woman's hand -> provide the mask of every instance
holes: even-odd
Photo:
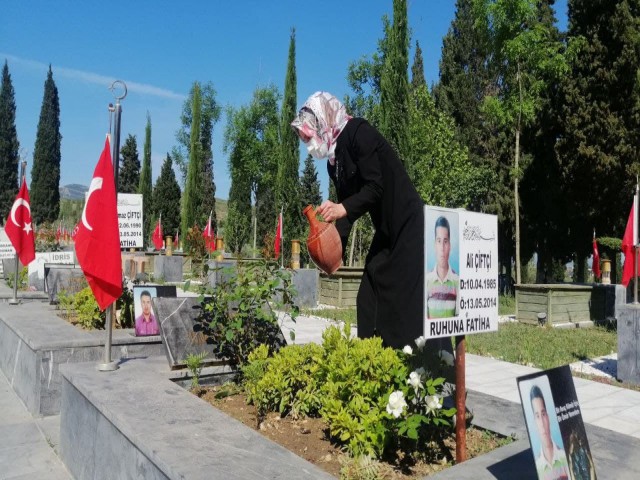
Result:
[[[342,204],[337,204],[330,201],[325,201],[316,209],[316,213],[320,214],[326,222],[332,222],[341,218],[346,217],[347,213],[346,210]]]

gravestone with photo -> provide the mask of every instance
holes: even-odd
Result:
[[[160,329],[160,333],[170,367],[175,368],[186,366],[185,358],[190,354],[198,354],[206,352],[207,356],[204,361],[218,360],[213,351],[215,346],[209,342],[204,332],[205,328],[198,320],[202,310],[199,300],[193,297],[181,298],[165,298],[160,297],[152,299]]]

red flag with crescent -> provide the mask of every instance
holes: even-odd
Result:
[[[161,221],[161,214],[159,218],[153,233],[152,236],[152,241],[156,250],[161,250],[161,249],[163,245],[163,233]]]
[[[25,266],[35,259],[35,241],[30,210],[30,203],[28,190],[24,176],[20,190],[13,204],[5,226],[5,231],[17,253],[21,263]]]
[[[87,194],[81,218],[76,227],[75,240],[75,246],[77,258],[101,310],[105,309],[122,295],[122,268],[116,194],[112,161],[110,151],[109,139],[107,138],[104,148],[97,165]]]

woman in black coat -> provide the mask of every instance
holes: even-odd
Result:
[[[413,185],[395,151],[379,132],[365,120],[348,116],[344,107],[335,97],[325,92],[316,92],[306,101],[292,125],[315,158],[328,158],[328,173],[335,185],[339,203],[325,201],[315,210],[328,222],[335,221],[341,237],[344,252],[352,225],[364,213],[370,213],[375,232],[365,263],[365,268],[357,299],[358,336],[364,339],[379,334],[387,346],[401,348],[407,345],[415,346],[414,341],[423,334],[424,264],[424,223],[423,202]],[[451,341],[430,341],[430,348],[452,351]]]

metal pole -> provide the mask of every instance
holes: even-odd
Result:
[[[456,423],[455,427],[456,441],[456,463],[462,463],[467,459],[466,440],[466,410],[465,359],[465,335],[455,337],[456,345],[455,371],[456,381],[455,399],[456,409]]]
[[[19,279],[19,261],[18,252],[16,248],[14,278],[13,298],[9,300],[8,304],[15,305],[20,303],[17,297],[17,291]],[[20,189],[24,180],[25,173],[26,169],[26,163],[27,163],[24,159],[21,163],[21,172],[20,176],[19,189]],[[33,233],[35,234],[35,230]]]
[[[118,187],[119,157],[121,117],[121,107],[120,100],[126,97],[127,91],[125,83],[118,80],[111,85],[110,89],[114,94],[116,101],[114,112],[115,117],[112,150],[112,156],[115,188],[117,197]],[[106,335],[105,347],[103,363],[98,365],[98,371],[113,371],[119,368],[118,364],[111,359],[112,331],[112,326],[114,315],[114,304],[107,306],[105,323]],[[123,94],[116,95],[115,88],[123,88]],[[109,109],[111,110],[111,104]]]

